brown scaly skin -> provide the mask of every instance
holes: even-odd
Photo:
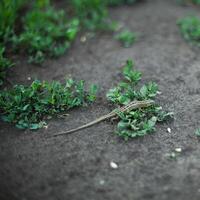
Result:
[[[145,108],[150,106],[155,102],[151,100],[145,100],[143,101],[135,101],[131,102],[125,106],[119,108],[114,110],[108,114],[104,115],[97,119],[91,122],[77,128],[66,131],[61,132],[54,135],[52,136],[54,137],[63,135],[68,134],[79,131],[83,129],[87,128],[101,122],[114,117],[118,117],[117,112],[128,112],[134,109],[143,108]]]

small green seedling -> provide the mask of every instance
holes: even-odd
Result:
[[[109,90],[107,94],[107,99],[113,103],[117,107],[122,105],[126,105],[133,101],[152,100],[155,98],[158,92],[158,87],[156,83],[152,82],[143,85],[143,86],[139,87],[139,82],[141,79],[141,73],[134,69],[134,63],[132,60],[128,60],[126,64],[123,68],[124,81],[120,82],[117,86]],[[161,122],[169,118],[173,117],[173,112],[167,112],[163,111],[161,106],[154,104],[151,106],[146,108],[134,110],[130,112],[118,113],[120,120],[118,123],[116,133],[120,136],[124,137],[125,139],[132,138],[145,135],[151,133],[155,130],[155,125],[159,122]]]
[[[97,88],[92,84],[89,91],[85,90],[84,81],[76,81],[72,79],[67,79],[64,85],[59,82],[55,81],[50,83],[45,81],[43,82],[36,80],[29,86],[17,85],[9,90],[0,91],[0,116],[4,121],[9,122],[16,124],[16,127],[21,128],[37,129],[42,127],[46,124],[45,121],[47,119],[51,116],[70,109],[74,107],[81,106],[87,103],[95,101]]]
[[[121,42],[123,46],[127,48],[128,47],[129,47],[135,42],[137,37],[135,33],[133,32],[128,31],[130,30],[125,30],[121,32],[116,35],[115,38]]]
[[[199,137],[200,137],[200,128],[199,128],[195,131],[195,135]]]

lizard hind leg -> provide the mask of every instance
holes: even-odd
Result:
[[[112,117],[110,120],[113,125],[114,123],[115,122],[120,119],[119,118],[118,116],[114,116],[116,117]]]

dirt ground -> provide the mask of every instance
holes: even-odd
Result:
[[[135,200],[200,200],[200,141],[195,137],[194,132],[200,125],[200,50],[184,41],[176,24],[176,20],[189,14],[200,14],[200,8],[189,6],[185,7],[177,4],[175,0],[150,0],[131,7],[119,7],[111,10],[111,17],[121,22],[131,30],[140,33],[140,39],[130,48],[124,48],[109,34],[99,34],[83,43],[78,39],[68,53],[58,60],[50,60],[46,62],[44,67],[37,67],[26,64],[25,60],[17,64],[10,74],[10,79],[17,83],[28,83],[27,77],[38,78],[45,80],[62,80],[70,74],[77,79],[83,79],[90,83],[95,83],[101,86],[97,102],[87,108],[78,108],[71,111],[66,119],[54,119],[49,122],[48,130],[43,129],[36,132],[22,131],[6,123],[0,122],[0,200],[7,200]],[[165,109],[175,112],[175,120],[158,125],[155,133],[141,138],[125,141],[113,134],[115,125],[108,122],[104,122],[88,129],[69,135],[54,138],[49,137],[57,132],[79,126],[106,113],[111,109],[106,100],[105,95],[107,90],[120,80],[121,65],[127,58],[133,58],[136,63],[136,68],[144,73],[143,78],[144,82],[152,80],[158,83],[162,93],[157,99]],[[173,152],[176,147],[182,148],[182,152],[174,159],[169,159],[168,154]],[[109,164],[112,160],[118,164],[118,169],[111,169]],[[171,133],[166,132],[168,127],[172,129]]]

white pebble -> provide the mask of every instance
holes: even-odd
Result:
[[[105,181],[104,180],[100,180],[99,184],[102,185],[106,184],[105,183]]]
[[[48,125],[42,127],[46,128],[44,129],[48,129]]]
[[[175,148],[175,150],[176,152],[181,153],[182,151],[182,149],[180,148]]]
[[[31,78],[32,77],[27,77],[27,81],[28,79],[30,82]]]
[[[84,36],[82,36],[80,40],[80,41],[84,43],[85,41],[86,43],[87,38]]]
[[[159,91],[155,92],[159,95],[163,93]]]
[[[170,134],[171,132],[171,128],[167,128],[167,130]]]
[[[117,169],[118,167],[118,165],[114,162],[110,162],[110,167],[114,169]]]

